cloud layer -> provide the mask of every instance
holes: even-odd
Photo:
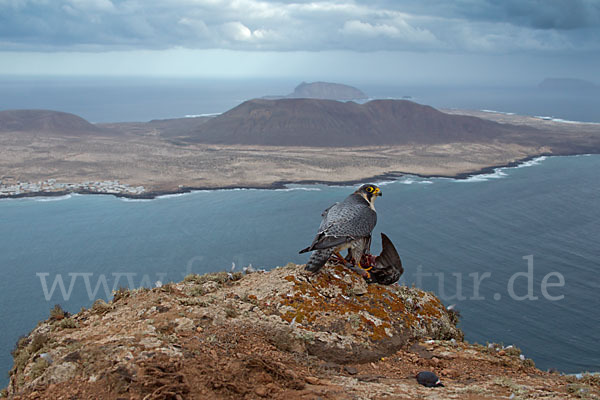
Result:
[[[288,2],[265,0],[172,0],[168,1],[148,0],[0,0],[0,51],[93,51],[176,48],[293,51],[297,50],[310,51],[339,50],[365,51],[384,50],[397,51],[496,52],[535,51],[547,52],[600,50],[600,0],[464,0],[449,2],[445,0],[366,0],[321,0]]]

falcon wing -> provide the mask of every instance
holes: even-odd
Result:
[[[342,203],[337,203],[332,206],[323,212],[323,218],[320,225],[318,233],[310,246],[300,251],[300,253],[321,249],[324,249],[338,246],[356,239],[362,237],[370,236],[376,224],[377,219],[376,212],[363,202],[353,201],[345,201]]]

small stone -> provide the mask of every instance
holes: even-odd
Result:
[[[322,367],[320,368],[332,370],[338,372],[340,372],[342,368],[339,364],[331,362],[327,362],[320,365]]]
[[[359,375],[361,376],[357,376],[357,378],[359,381],[366,382],[379,382],[381,376],[377,375]]]
[[[176,332],[180,332],[187,331],[194,329],[194,321],[186,317],[181,317],[183,318],[176,318],[174,321],[176,325],[175,330]]]
[[[346,372],[351,375],[356,375],[358,372],[357,368],[350,366],[345,366],[344,368],[345,372]]]
[[[158,313],[162,313],[166,312],[170,310],[170,307],[165,306],[161,305],[157,305],[159,306],[156,306],[156,311],[157,309]]]
[[[285,376],[286,375],[291,378],[293,379],[297,379],[297,375],[294,371],[290,370],[286,370],[285,372]]]
[[[48,353],[43,353],[38,357],[42,358],[48,362],[48,364],[52,364],[53,362],[53,360],[50,354]]]
[[[320,381],[318,378],[310,376],[306,376],[305,379],[306,383],[313,385],[317,385],[321,382]]]
[[[81,360],[81,356],[79,352],[77,350],[66,355],[63,359],[63,361],[72,362],[76,362],[80,360]]]
[[[435,365],[439,364],[440,362],[440,360],[436,357],[432,357],[431,362]]]
[[[504,350],[500,350],[498,353],[498,355],[502,356],[506,355],[506,351]]]
[[[196,331],[200,333],[201,332],[203,332],[203,328],[200,326],[199,325],[196,329]]]
[[[257,395],[261,397],[265,397],[268,395],[268,391],[266,387],[262,386],[259,386],[255,388],[254,391]]]

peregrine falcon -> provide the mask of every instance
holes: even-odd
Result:
[[[377,217],[374,205],[375,198],[382,195],[378,186],[371,184],[365,184],[341,202],[336,203],[322,213],[322,220],[317,235],[310,246],[300,251],[300,253],[314,251],[305,267],[306,271],[315,272],[320,270],[333,254],[341,260],[345,260],[339,253],[345,249],[349,249],[349,256],[359,268],[360,262],[364,254],[368,251],[370,246],[371,234],[377,222]]]

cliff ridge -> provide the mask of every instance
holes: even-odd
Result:
[[[267,272],[190,275],[183,282],[167,284],[154,289],[118,290],[110,303],[99,300],[90,308],[71,316],[56,306],[49,318],[20,340],[13,354],[15,361],[6,395],[15,399],[53,398],[136,399],[221,399],[290,398],[294,399],[399,398],[458,398],[481,399],[544,394],[545,399],[573,398],[567,378],[536,370],[531,360],[521,359],[517,349],[464,344],[456,313],[448,309],[431,293],[415,288],[393,285],[367,284],[361,276],[342,267],[328,265],[317,275],[305,273],[303,266],[290,264]],[[415,383],[415,374],[423,370],[436,372],[447,387],[426,388]],[[597,381],[578,384],[590,394],[598,393]]]

